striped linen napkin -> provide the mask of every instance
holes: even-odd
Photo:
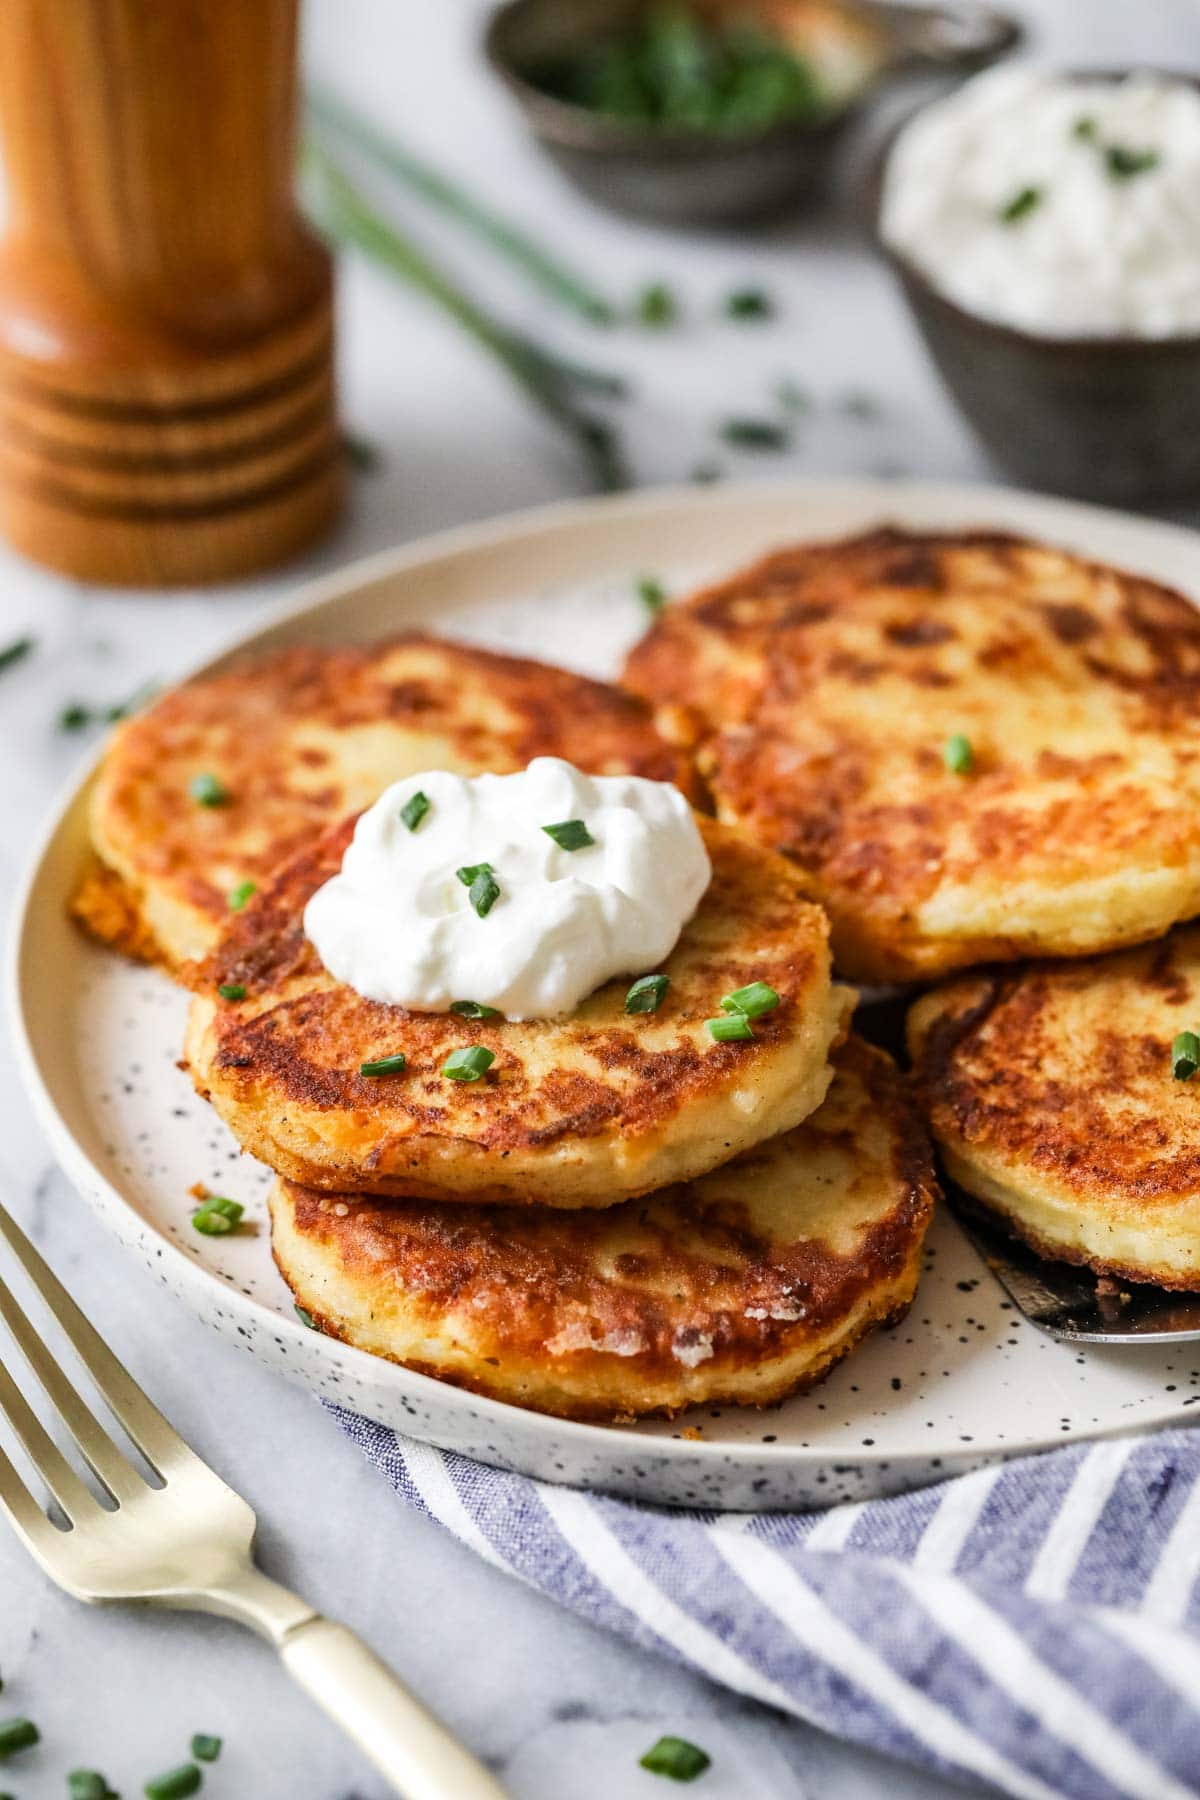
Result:
[[[677,1513],[545,1484],[423,1446],[340,1409],[329,1409],[408,1503],[435,1518],[477,1553],[596,1623],[692,1666],[722,1684],[876,1751],[1025,1800],[1185,1800],[1200,1794],[1200,1437],[1184,1430],[1082,1445],[977,1471],[916,1493],[812,1514]]]

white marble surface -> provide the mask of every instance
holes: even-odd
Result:
[[[360,1629],[502,1774],[518,1800],[639,1800],[664,1790],[635,1763],[660,1731],[678,1732],[707,1746],[715,1764],[696,1791],[713,1800],[901,1800],[956,1791],[847,1749],[578,1624],[409,1515],[318,1408],[184,1315],[111,1245],[56,1171],[17,1085],[7,1043],[0,1042],[0,1194],[28,1225],[112,1342],[190,1440],[258,1509],[266,1568]],[[791,374],[820,400],[786,458],[715,453],[730,474],[896,472],[987,478],[987,469],[940,393],[888,280],[859,242],[851,206],[752,241],[664,235],[609,219],[572,199],[534,153],[473,54],[481,6],[421,0],[309,0],[311,65],[601,273],[619,297],[646,279],[669,278],[689,305],[686,324],[667,335],[590,335],[560,322],[445,229],[413,217],[460,271],[532,330],[636,375],[639,397],[623,411],[639,481],[673,480],[713,454],[712,419],[765,408],[772,381]],[[359,482],[351,521],[305,568],[219,593],[134,596],[88,591],[0,555],[0,645],[27,629],[39,639],[35,658],[0,678],[0,884],[6,903],[39,823],[85,746],[55,726],[64,703],[118,701],[146,680],[167,678],[285,595],[304,574],[443,525],[579,491],[577,467],[495,372],[420,303],[357,267],[346,271],[341,302],[345,411],[350,424],[386,449],[386,469]],[[205,1791],[250,1800],[383,1800],[384,1785],[285,1679],[265,1649],[216,1621],[80,1608],[51,1588],[0,1528],[0,1715],[28,1711],[42,1726],[44,1746],[4,1772],[4,1785],[22,1800],[63,1795],[69,1767],[98,1765],[128,1797],[151,1772],[181,1760],[194,1729],[222,1733],[228,1746]],[[1137,59],[1186,64],[1200,51],[1198,13],[1188,0],[1028,0],[1043,55],[1098,66]],[[718,297],[743,280],[762,281],[781,304],[776,323],[738,329],[713,320]],[[879,397],[881,417],[865,423],[840,408],[839,397],[856,388]]]

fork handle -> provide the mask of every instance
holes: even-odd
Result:
[[[503,1788],[398,1679],[355,1633],[343,1625],[318,1616],[294,1627],[280,1644],[280,1655],[290,1674],[351,1737],[406,1800],[506,1800]]]

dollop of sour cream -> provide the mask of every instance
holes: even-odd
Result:
[[[1101,337],[1127,334],[1151,340],[1200,333],[1200,91],[1182,81],[1142,72],[1114,81],[1066,77],[1018,66],[989,72],[921,111],[898,135],[885,170],[879,229],[887,245],[919,269],[938,291],[976,315],[1047,337]]]
[[[549,1018],[569,1012],[588,994],[614,976],[654,971],[670,952],[709,884],[712,869],[692,811],[682,794],[668,783],[628,776],[589,777],[559,758],[536,758],[522,773],[468,777],[433,771],[395,782],[359,819],[340,870],[308,900],[304,928],[327,970],[366,998],[437,1013],[465,1000],[492,1007],[512,1019]],[[457,871],[489,863],[499,894],[481,917]],[[565,849],[545,828],[580,821],[592,842]],[[420,810],[419,794],[429,803],[413,829],[408,821]]]

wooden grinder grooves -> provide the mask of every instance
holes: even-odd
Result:
[[[5,0],[0,9],[0,134],[10,204],[0,251],[0,531],[35,559],[84,579],[152,584],[220,579],[273,563],[304,546],[331,523],[341,503],[342,467],[333,378],[332,272],[327,253],[303,227],[293,201],[296,0],[93,0],[61,6],[46,0]]]

